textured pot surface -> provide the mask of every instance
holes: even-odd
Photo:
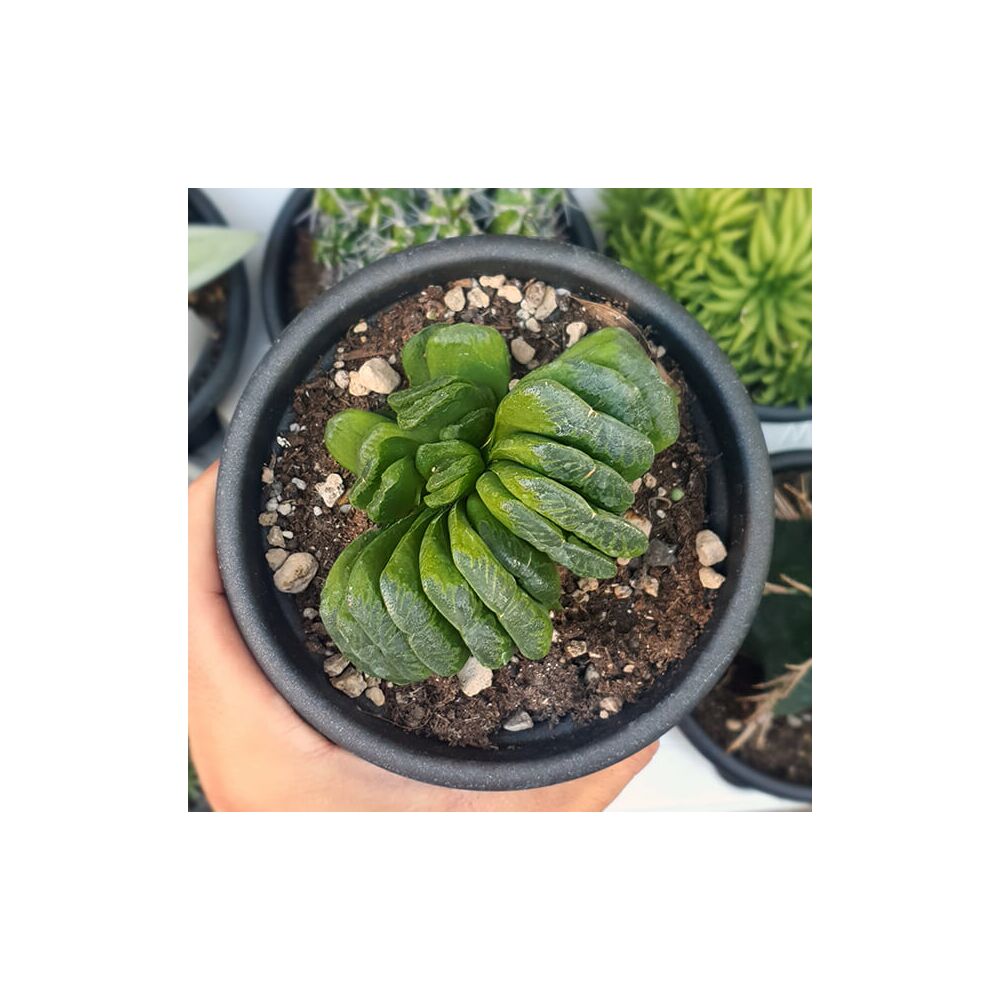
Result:
[[[739,787],[753,788],[782,798],[806,802],[812,802],[812,788],[775,778],[757,769],[728,753],[713,740],[693,717],[688,717],[679,724],[682,732],[701,753],[712,762],[721,777]],[[771,454],[771,466],[773,474],[801,470],[811,470],[811,450],[796,450]]]
[[[201,445],[218,427],[215,407],[235,378],[246,340],[249,320],[249,285],[244,265],[237,264],[227,272],[226,327],[222,334],[221,350],[217,352],[212,345],[206,346],[189,378],[189,429],[188,434],[189,452]],[[200,189],[188,188],[189,224],[227,225],[226,219],[211,201]]]
[[[292,191],[282,208],[272,227],[268,240],[261,277],[262,304],[266,327],[271,340],[275,341],[295,316],[297,311],[292,298],[289,275],[296,248],[297,229],[309,212],[315,189],[297,188]],[[570,242],[588,249],[597,250],[596,240],[590,225],[571,192],[565,213]]]
[[[217,496],[218,555],[227,594],[243,638],[275,686],[304,719],[327,737],[379,766],[420,780],[454,787],[495,790],[533,787],[572,779],[615,763],[653,741],[682,719],[716,683],[742,643],[756,611],[769,565],[773,523],[771,474],[759,421],[739,378],[715,343],[688,313],[657,288],[600,254],[571,245],[512,237],[477,236],[439,241],[395,254],[346,278],[295,319],[261,363],[242,396],[225,440]],[[293,419],[290,406],[293,390],[316,370],[329,370],[338,341],[356,321],[432,284],[483,273],[500,273],[519,278],[539,278],[557,287],[623,302],[634,320],[646,327],[682,369],[693,395],[692,416],[705,454],[718,457],[708,470],[709,525],[727,542],[726,583],[718,592],[713,618],[682,664],[663,673],[641,699],[612,718],[581,727],[566,719],[553,728],[544,723],[524,732],[503,735],[502,745],[494,749],[459,748],[410,734],[379,718],[331,687],[316,658],[304,649],[301,621],[291,598],[277,593],[263,556],[263,534],[258,522],[261,496],[260,475],[280,434]]]

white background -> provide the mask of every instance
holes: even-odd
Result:
[[[723,780],[701,754],[688,742],[678,728],[667,733],[655,758],[629,785],[611,808],[622,810],[745,810],[802,807],[754,790],[739,789]],[[260,241],[245,261],[251,285],[251,319],[247,345],[236,382],[226,395],[219,409],[222,420],[228,422],[244,385],[257,364],[271,346],[262,316],[259,281],[267,235],[291,189],[205,188],[207,193],[232,226],[259,232]],[[811,421],[765,425],[765,435],[772,451],[811,447]],[[595,228],[600,203],[598,189],[577,187],[574,192]],[[217,439],[207,444],[189,465],[189,477],[217,455],[221,442]]]

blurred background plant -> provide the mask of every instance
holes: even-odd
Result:
[[[607,251],[625,265],[663,288],[697,318],[728,355],[757,404],[804,407],[811,399],[811,189],[605,189],[601,220],[607,231]]]
[[[328,286],[362,267],[392,253],[438,239],[482,233],[492,233],[547,238],[559,237],[566,189],[414,189],[318,188],[315,192],[311,216],[314,258],[325,269]]]
[[[189,254],[189,293],[202,287],[221,275],[245,256],[258,240],[257,233],[222,226],[190,224],[188,228]]]

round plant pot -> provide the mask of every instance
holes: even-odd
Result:
[[[812,802],[812,788],[777,778],[759,770],[727,752],[717,744],[691,715],[680,722],[680,728],[689,741],[713,764],[721,777],[735,786],[756,789],[778,797],[804,802]],[[774,474],[803,470],[811,470],[811,450],[796,450],[777,453],[771,456],[771,467]]]
[[[384,768],[422,781],[459,788],[495,790],[527,788],[566,781],[609,766],[644,747],[680,721],[716,683],[742,643],[759,602],[768,569],[773,531],[772,479],[762,432],[748,395],[722,352],[691,316],[663,292],[601,254],[558,242],[499,236],[474,236],[439,241],[394,254],[346,278],[304,311],[287,328],[258,367],[241,398],[224,444],[216,501],[218,558],[229,602],[244,639],[270,680],[303,719],[332,741]],[[262,496],[261,469],[268,462],[276,439],[294,418],[290,406],[294,388],[318,371],[330,370],[338,341],[358,320],[432,284],[474,275],[498,272],[525,279],[537,278],[582,294],[628,302],[630,317],[647,327],[682,370],[691,391],[691,419],[705,455],[718,456],[708,469],[708,524],[727,542],[726,583],[718,592],[713,616],[682,663],[660,675],[641,699],[607,720],[579,726],[568,719],[516,733],[502,733],[495,749],[455,747],[399,729],[332,688],[318,661],[304,646],[303,625],[292,598],[276,591],[264,557],[264,536],[258,520]]]
[[[803,408],[791,406],[765,406],[754,403],[754,407],[761,422],[776,422],[780,423],[802,421],[812,421],[811,402]]]
[[[219,424],[215,408],[235,378],[246,340],[249,320],[249,286],[245,269],[242,264],[236,264],[226,275],[226,311],[225,326],[218,341],[212,341],[204,347],[197,363],[189,377],[189,429],[188,440],[189,452],[198,448],[218,430]],[[227,225],[226,219],[201,189],[188,188],[189,224]]]
[[[275,341],[297,313],[289,280],[289,276],[296,248],[298,230],[309,212],[315,189],[299,188],[292,191],[277,217],[269,235],[261,277],[262,304],[266,328],[271,340]],[[596,239],[590,225],[571,191],[564,211],[566,228],[570,242],[591,250],[597,249]]]

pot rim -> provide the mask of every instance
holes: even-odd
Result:
[[[288,252],[287,244],[298,222],[309,209],[315,188],[292,188],[272,226],[268,238],[261,275],[261,300],[265,325],[270,341],[274,343],[287,327],[282,312],[282,291],[288,276],[283,273]],[[598,250],[597,241],[590,223],[571,190],[567,189],[567,201],[565,210],[566,224],[571,236],[571,242],[591,250]]]
[[[226,328],[223,333],[219,355],[189,400],[189,452],[192,440],[205,437],[204,429],[218,421],[213,410],[236,377],[248,333],[249,323],[249,285],[245,265],[238,263],[224,274],[228,278],[226,311]],[[188,188],[189,215],[192,208],[204,224],[228,226],[226,218],[201,188]],[[207,358],[207,347],[188,382],[202,370]]]
[[[505,790],[554,784],[600,770],[640,750],[678,723],[716,682],[742,643],[759,601],[769,564],[773,522],[772,482],[763,434],[744,386],[715,342],[686,311],[659,289],[603,255],[569,244],[507,236],[472,236],[439,241],[402,251],[356,272],[328,291],[293,321],[256,369],[240,400],[224,442],[216,504],[217,549],[224,586],[243,638],[268,677],[301,717],[329,739],[377,765],[418,780],[459,788]],[[712,619],[675,686],[653,698],[640,699],[609,720],[575,731],[569,742],[551,753],[534,743],[541,756],[518,756],[510,751],[455,748],[396,729],[378,728],[370,716],[320,678],[302,675],[295,665],[293,644],[275,631],[287,631],[269,575],[264,576],[259,524],[260,469],[287,414],[293,386],[302,382],[354,322],[432,283],[475,274],[499,272],[542,279],[562,287],[577,287],[624,302],[632,319],[650,326],[688,379],[700,403],[712,396],[712,427],[724,426],[734,439],[724,462],[739,474],[726,493],[740,506],[739,566],[717,600]]]
[[[779,797],[797,801],[812,802],[812,786],[801,785],[774,777],[733,756],[713,740],[692,715],[682,720],[679,727],[688,739],[715,767],[720,776],[731,783],[741,787],[751,787]],[[774,453],[770,456],[772,473],[777,473],[812,468],[812,449],[794,449]]]

